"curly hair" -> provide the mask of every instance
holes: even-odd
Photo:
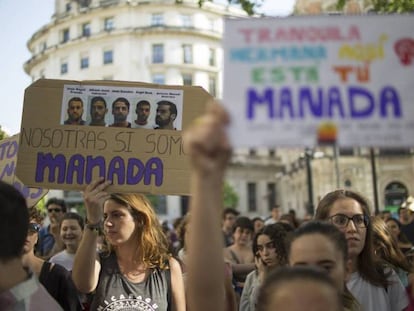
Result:
[[[275,246],[277,261],[278,259],[278,266],[283,266],[287,265],[288,261],[288,247],[291,233],[286,230],[284,226],[279,223],[274,224],[266,225],[255,235],[253,240],[252,247],[253,253],[256,255],[258,251],[258,237],[261,235],[267,235],[273,242]]]
[[[171,256],[168,250],[168,241],[163,231],[160,223],[148,199],[144,195],[136,194],[114,193],[116,194],[111,194],[108,200],[112,200],[120,204],[128,209],[132,217],[137,221],[137,225],[140,230],[136,230],[138,242],[134,256],[138,262],[143,262],[147,268],[153,268],[158,267],[162,269],[168,268],[168,262]],[[108,243],[108,251],[110,252],[114,247]]]

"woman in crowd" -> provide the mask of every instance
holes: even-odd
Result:
[[[34,252],[34,248],[38,240],[38,234],[43,218],[39,212],[34,208],[30,208],[30,225],[26,241],[23,250],[24,254],[22,258],[24,266],[31,270],[38,278],[40,282],[54,299],[59,303],[64,310],[82,310],[80,302],[78,298],[78,294],[70,276],[70,273],[63,267],[57,264],[51,263],[35,256]]]
[[[346,286],[346,280],[350,273],[350,268],[348,264],[348,251],[347,242],[343,233],[333,225],[329,223],[317,221],[311,221],[304,224],[294,231],[290,245],[289,256],[289,264],[292,266],[313,266],[318,267],[324,271],[332,278],[342,295],[343,306],[345,310],[355,311],[362,310],[358,302],[349,291]]]
[[[84,226],[84,220],[79,214],[70,212],[64,215],[61,221],[60,228],[60,237],[63,242],[65,249],[62,251],[51,257],[49,261],[53,263],[59,264],[64,267],[71,272],[73,266],[74,258],[82,237]]]
[[[319,311],[343,311],[341,296],[333,280],[325,273],[310,267],[284,267],[271,272],[265,280],[259,292],[258,306],[256,310],[261,311],[287,310],[292,311],[312,310]]]
[[[248,274],[241,296],[239,308],[240,311],[252,311],[256,310],[258,290],[261,284],[268,273],[275,268],[287,265],[288,259],[287,245],[288,233],[282,225],[276,222],[275,224],[267,225],[254,236],[252,248],[255,255],[256,269]]]
[[[126,304],[132,308],[162,311],[170,310],[185,311],[185,299],[184,286],[180,264],[168,254],[168,243],[153,209],[145,196],[137,194],[108,194],[104,189],[111,183],[100,178],[86,187],[84,193],[84,198],[88,222],[85,227],[85,231],[76,255],[72,273],[75,284],[82,293],[95,292],[91,306],[92,310],[111,308]],[[98,233],[101,228],[102,222],[109,250],[96,256],[96,248]]]
[[[398,246],[403,253],[405,254],[413,248],[412,244],[407,237],[401,230],[401,224],[397,219],[393,218],[388,218],[385,222],[394,238],[397,242]]]
[[[374,254],[372,225],[370,221],[370,210],[367,200],[361,195],[355,192],[347,190],[336,190],[325,195],[319,203],[316,212],[315,219],[329,221],[337,227],[344,233],[348,244],[348,251],[351,267],[351,276],[346,285],[350,291],[357,299],[365,311],[400,311],[405,309],[408,304],[408,300],[404,288],[395,272],[391,269],[385,267],[384,262],[379,260]]]
[[[233,282],[235,286],[235,290],[238,295],[241,295],[246,278],[249,273],[254,270],[255,266],[254,261],[254,255],[251,246],[252,236],[254,231],[253,222],[247,217],[241,216],[237,218],[233,227],[233,237],[234,243],[228,247],[224,249],[224,257],[227,262],[231,263],[231,266],[233,274]]]
[[[373,230],[375,255],[377,256],[391,266],[391,267],[398,275],[403,286],[406,287],[409,285],[409,274],[412,273],[412,269],[407,259],[398,246],[397,241],[392,234],[386,224],[381,218],[377,217],[371,218]]]

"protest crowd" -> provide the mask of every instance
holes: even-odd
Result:
[[[92,181],[83,191],[86,218],[68,210],[64,199],[50,198],[46,203],[48,226],[44,225],[44,216],[34,207],[29,207],[19,191],[5,182],[0,182],[0,228],[1,232],[0,271],[0,310],[224,310],[228,311],[281,310],[414,310],[413,270],[414,240],[414,202],[406,201],[395,216],[385,212],[374,216],[365,195],[352,191],[334,188],[320,200],[312,219],[297,219],[294,211],[281,215],[281,207],[276,205],[266,219],[259,217],[251,219],[233,208],[223,208],[222,191],[225,170],[232,153],[226,132],[228,117],[222,106],[215,103],[209,106],[206,113],[195,121],[184,134],[191,163],[191,198],[189,213],[174,221],[174,227],[160,222],[148,199],[143,194],[111,193],[106,189],[112,182],[103,178]]]

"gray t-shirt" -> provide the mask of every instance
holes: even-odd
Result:
[[[170,295],[169,291],[170,285],[170,270],[152,269],[146,279],[139,283],[134,283],[130,281],[125,277],[121,273],[117,262],[115,253],[111,253],[108,257],[101,256],[101,269],[97,288],[91,306],[90,310],[104,311],[125,310],[165,311],[170,310]]]

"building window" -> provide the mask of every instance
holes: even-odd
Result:
[[[159,26],[164,25],[164,15],[161,13],[153,13],[151,17],[151,26]]]
[[[192,74],[184,73],[183,75],[182,73],[183,85],[191,86],[193,83],[193,79]]]
[[[193,54],[192,45],[186,44],[185,43],[182,47],[183,53],[183,62],[186,64],[192,64],[193,62]]]
[[[267,186],[267,196],[268,210],[271,211],[272,209],[276,204],[276,187],[275,183],[268,183]]]
[[[181,22],[183,27],[190,28],[194,25],[192,25],[192,20],[190,15],[183,15],[185,14],[181,15]]]
[[[268,150],[269,154],[269,157],[275,157],[276,153],[276,150],[274,149],[270,149]]]
[[[108,51],[104,51],[103,58],[103,63],[106,64],[112,64],[113,62],[113,51],[111,50],[106,50]]]
[[[61,33],[61,43],[65,43],[69,41],[70,37],[69,29],[67,28],[65,29],[63,29]]]
[[[109,17],[104,19],[104,30],[106,31],[110,31],[114,29],[114,19],[113,17]]]
[[[80,63],[80,67],[81,69],[85,69],[89,67],[89,58],[88,56],[84,56],[83,58],[82,56]]]
[[[41,44],[40,42],[40,52],[44,52],[46,50],[47,46],[46,42],[42,42]]]
[[[256,183],[248,183],[247,186],[248,205],[248,210],[249,212],[253,212],[257,211],[256,196]]]
[[[257,150],[255,149],[249,149],[249,155],[252,156],[256,156],[257,154]]]
[[[66,12],[70,12],[71,10],[71,3],[69,2],[70,3],[66,3],[65,10]]]
[[[167,215],[167,203],[166,196],[164,195],[158,195],[154,196],[149,196],[150,202],[151,200],[154,207],[154,209],[157,215]]]
[[[60,73],[62,74],[66,74],[68,71],[68,63],[66,62],[62,62],[60,68]]]
[[[164,61],[164,48],[163,44],[154,44],[152,47],[152,63],[163,63]]]
[[[211,48],[209,50],[209,65],[212,66],[216,66],[216,53],[215,49]]]
[[[91,33],[90,23],[84,23],[82,26],[82,36],[85,37],[89,37]]]
[[[217,93],[216,95],[216,86],[217,82],[215,77],[209,77],[209,92],[212,96],[216,97]]]
[[[160,73],[156,73],[158,74],[153,74],[152,77],[152,82],[158,84],[165,84],[165,75]]]

